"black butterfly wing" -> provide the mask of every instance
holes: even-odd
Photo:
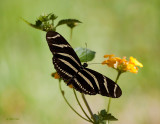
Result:
[[[79,71],[73,79],[72,80],[71,79],[69,83],[73,85],[75,89],[82,93],[92,95],[96,95],[97,93],[97,92],[94,88],[93,82],[94,83],[92,79],[88,74],[88,73],[85,72],[84,69],[82,69],[80,70]]]
[[[82,93],[88,94],[91,95],[100,94],[104,96],[112,97],[113,98],[117,98],[121,96],[122,92],[118,85],[113,81],[105,76],[97,72],[87,68],[82,69],[81,67],[82,67],[81,63],[77,55],[73,49],[70,45],[59,33],[51,31],[48,31],[46,37],[51,53],[52,51],[53,57],[54,58],[52,58],[54,66],[59,75],[64,79],[62,80],[68,80],[70,84],[72,84],[76,90]]]
[[[76,77],[71,80],[70,79],[70,83],[74,86],[74,88],[82,93],[92,95],[100,94],[104,96],[115,98],[117,98],[121,96],[122,94],[122,92],[119,86],[113,81],[107,77],[95,71],[88,68],[83,68],[85,69],[80,70],[78,74],[77,73]]]
[[[58,33],[53,31],[48,31],[46,35],[46,39],[51,52],[52,52],[53,56],[53,58],[52,58],[54,66],[59,75],[61,76],[63,80],[68,80],[72,78],[77,72],[81,66],[81,63],[78,57],[73,49],[67,41]]]
[[[101,95],[109,97],[116,98],[120,97],[122,94],[122,92],[119,86],[113,81],[107,77],[91,69],[87,68],[86,68],[82,70],[86,73],[88,73],[88,75],[86,75],[91,81],[92,79],[92,84],[95,90],[95,91],[97,94],[101,94]],[[89,75],[91,76],[88,76]]]
[[[81,92],[87,94],[91,95],[100,94],[104,96],[115,98],[117,98],[121,96],[122,92],[119,86],[113,81],[107,77],[95,71],[88,68],[83,68],[85,69],[81,70],[80,71],[77,75],[72,81],[71,79],[71,82],[75,88],[76,89]]]

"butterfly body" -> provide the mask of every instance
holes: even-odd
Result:
[[[91,69],[87,68],[87,63],[81,64],[80,60],[75,52],[68,42],[58,33],[53,31],[49,31],[48,33],[47,31],[46,39],[51,52],[53,55],[53,59],[52,57],[53,64],[57,72],[63,80],[68,82],[68,86],[70,84],[72,84],[75,89],[80,92],[86,94],[93,95],[100,94],[104,96],[112,97],[113,98],[117,98],[121,96],[122,92],[119,86],[113,81],[107,77]]]

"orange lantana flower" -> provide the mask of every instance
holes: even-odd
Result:
[[[57,72],[55,73],[54,74],[54,78],[56,79],[60,79],[60,77]]]
[[[137,73],[138,71],[138,67],[136,66],[143,67],[143,65],[134,58],[132,57],[131,56],[129,61],[126,60],[126,57],[123,57],[122,59],[119,57],[114,57],[114,55],[105,55],[104,58],[109,58],[101,63],[104,65],[106,65],[104,64],[108,65],[108,66],[113,68],[121,72],[124,72],[129,71],[133,73]]]

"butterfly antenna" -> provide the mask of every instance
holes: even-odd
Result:
[[[88,63],[89,65],[96,64],[103,64],[101,63]]]

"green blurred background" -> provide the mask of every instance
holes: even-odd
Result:
[[[144,67],[139,70],[138,74],[128,73],[122,74],[118,82],[124,94],[118,99],[112,100],[111,109],[112,114],[120,120],[112,123],[117,124],[160,124],[160,80],[159,76],[160,62],[160,48],[159,50],[160,42],[160,0],[74,0],[25,0],[16,0],[12,1],[6,0],[1,0],[0,3],[0,124],[83,124],[88,124],[73,113],[63,100],[58,87],[58,81],[51,77],[51,73],[55,71],[51,60],[52,56],[47,45],[45,38],[45,32],[34,29],[25,24],[20,18],[22,17],[30,22],[34,22],[37,17],[43,13],[50,13],[52,12],[59,16],[57,20],[71,18],[79,19],[82,23],[74,29],[73,35],[73,39],[71,44],[74,48],[80,46],[85,48],[85,41],[87,44],[89,49],[96,51],[96,57],[93,62],[101,62],[104,60],[103,55],[108,54],[114,54],[119,57],[128,56],[126,57],[133,56],[143,63]],[[86,96],[95,114],[102,109],[107,108],[108,98],[97,95],[95,96]],[[89,65],[89,67],[102,73],[115,80],[117,73],[113,69],[100,65]],[[75,108],[81,113],[73,95],[72,89],[63,84],[63,89],[65,90],[66,96]],[[56,30],[60,33],[69,41],[70,30],[65,26],[61,26]],[[10,118],[14,120],[6,120]]]

